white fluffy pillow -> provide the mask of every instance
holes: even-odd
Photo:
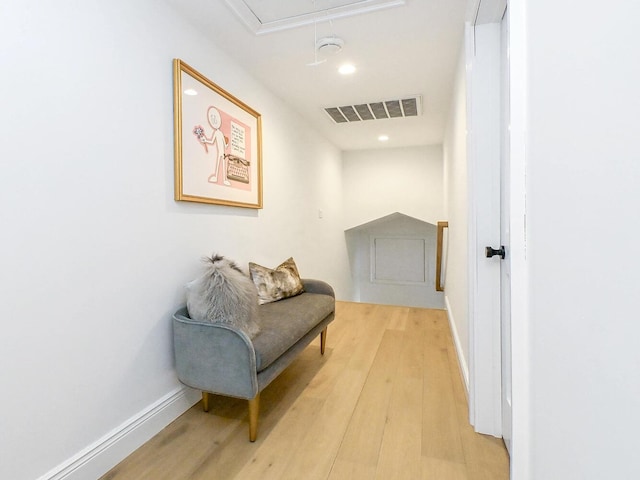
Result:
[[[258,298],[256,289],[250,278],[233,262],[221,256],[215,255],[210,258],[204,258],[207,263],[204,274],[186,285],[187,293],[187,307],[190,317],[197,321],[203,321],[223,323],[233,325],[244,331],[252,338],[259,332],[259,327],[255,320],[255,315],[258,304]]]

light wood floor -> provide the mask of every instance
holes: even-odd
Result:
[[[467,405],[445,311],[339,302],[335,321],[329,325],[326,354],[320,356],[318,339],[262,393],[257,442],[248,442],[247,401],[211,396],[210,413],[203,413],[200,402],[104,476],[103,480],[129,480],[140,479],[167,480],[344,479],[508,480],[508,457],[501,440],[475,433],[467,421]]]

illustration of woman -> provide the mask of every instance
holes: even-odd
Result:
[[[194,128],[193,132],[205,148],[208,154],[209,150],[208,145],[211,145],[213,154],[215,159],[214,164],[215,166],[213,172],[208,178],[208,183],[217,183],[219,170],[222,166],[224,182],[224,185],[231,185],[227,177],[227,169],[225,155],[225,148],[229,145],[227,140],[220,128],[222,123],[222,119],[218,110],[214,106],[209,106],[207,113],[208,121],[213,130],[211,137],[206,136],[202,127],[198,126]]]

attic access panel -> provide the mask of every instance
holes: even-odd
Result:
[[[392,236],[372,236],[370,239],[371,283],[406,285],[425,285],[428,281],[428,272],[427,242],[425,238],[398,237]]]
[[[316,20],[326,21],[338,18],[360,14],[381,9],[404,5],[407,0],[310,0],[306,1],[296,0],[225,0],[230,7],[249,28],[258,35],[311,24]]]

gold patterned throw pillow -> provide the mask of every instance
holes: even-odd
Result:
[[[273,302],[300,294],[304,291],[303,285],[295,263],[292,257],[290,258],[274,269],[270,269],[251,262],[249,264],[249,269],[251,278],[258,291],[258,300],[260,305]]]

